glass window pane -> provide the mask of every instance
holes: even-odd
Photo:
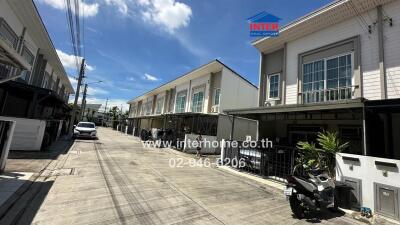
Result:
[[[336,58],[331,59],[327,60],[327,68],[328,70],[332,68],[337,68],[338,66],[338,59]]]
[[[339,57],[339,67],[340,67],[346,66],[346,56],[343,56]]]
[[[327,79],[334,79],[338,77],[338,71],[335,67],[335,69],[331,69],[327,70]]]

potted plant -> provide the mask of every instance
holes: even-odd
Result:
[[[335,177],[335,154],[341,152],[350,146],[348,142],[342,142],[338,136],[337,132],[328,131],[318,132],[317,139],[317,146],[313,143],[306,142],[300,141],[297,144],[297,148],[300,150],[299,155],[296,159],[295,171],[300,168],[297,167],[302,167],[306,170],[311,169],[317,169],[326,171],[331,177]]]

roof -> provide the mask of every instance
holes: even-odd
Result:
[[[248,22],[254,22],[258,23],[267,22],[271,23],[272,22],[280,22],[278,21],[282,19],[280,18],[275,16],[266,12],[267,11],[263,11],[263,12],[257,14],[247,19]]]
[[[356,108],[360,108],[364,106],[364,99],[360,98],[356,99],[345,100],[332,102],[326,102],[310,104],[291,104],[285,105],[269,106],[249,108],[237,109],[229,109],[223,111],[226,113],[232,115],[255,114],[281,113],[292,112],[318,111],[329,110],[341,109]]]
[[[358,16],[362,13],[384,4],[391,2],[392,0],[336,0],[291,22],[280,28],[278,37],[265,37],[254,40],[251,44],[261,52],[271,52],[277,50],[282,47],[284,43],[292,41],[317,31],[341,22],[351,17]]]
[[[72,94],[74,90],[70,82],[66,72],[57,54],[53,43],[44,24],[40,15],[33,1],[32,0],[16,1],[10,0],[6,2],[8,3],[23,25],[28,28],[29,34],[36,44],[37,44],[41,54],[44,54],[46,58],[60,78],[65,87],[65,90]]]
[[[219,72],[223,67],[229,70],[234,74],[255,88],[258,89],[258,87],[239,74],[235,71],[219,60],[215,59],[211,61],[182,75],[149,91],[141,95],[134,98],[127,102],[128,104],[133,102],[141,98],[154,92],[159,92],[174,87],[173,83],[181,81],[183,83],[186,79],[194,77],[199,74],[204,75],[203,71]]]

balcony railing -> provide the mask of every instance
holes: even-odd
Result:
[[[330,89],[324,89],[320,90],[308,91],[300,93],[302,99],[302,103],[305,104],[309,103],[324,102],[335,101],[351,99],[353,96],[353,88],[352,86],[348,86],[346,87],[342,87]]]

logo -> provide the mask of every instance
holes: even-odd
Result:
[[[257,14],[247,19],[250,25],[250,36],[255,37],[275,37],[279,35],[279,23],[278,23],[281,19],[275,16],[264,11],[262,12]]]

